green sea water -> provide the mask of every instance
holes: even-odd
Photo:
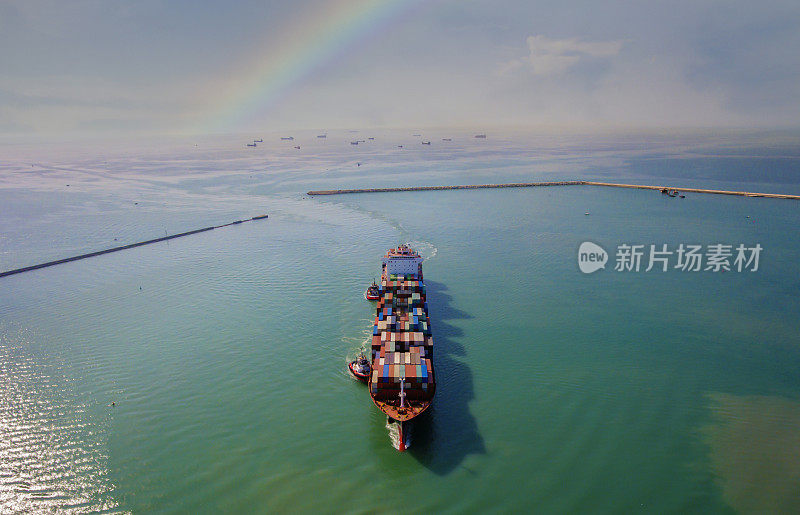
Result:
[[[0,511],[263,512],[721,512],[796,512],[800,507],[800,373],[800,270],[799,205],[796,201],[689,194],[683,200],[648,191],[583,186],[306,197],[309,189],[585,179],[799,193],[800,145],[788,136],[507,136],[475,142],[463,134],[424,150],[409,134],[379,133],[373,145],[349,146],[349,136],[330,133],[327,140],[297,137],[301,151],[277,141],[250,151],[237,138],[54,152],[14,147],[14,157],[0,166],[0,270],[267,213],[262,220],[0,279]],[[392,448],[389,431],[363,385],[349,378],[344,364],[367,345],[374,314],[362,291],[378,275],[382,252],[402,241],[422,252],[436,352],[437,395],[431,411],[413,424],[411,448],[403,454]],[[616,272],[613,253],[619,244],[760,244],[763,248],[757,272]],[[593,241],[611,253],[609,266],[589,276],[579,271],[578,246]]]

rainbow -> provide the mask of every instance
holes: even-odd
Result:
[[[407,12],[420,0],[335,0],[322,6],[311,15],[290,24],[280,39],[276,40],[274,32],[261,45],[256,45],[258,56],[255,61],[251,60],[242,63],[234,77],[223,85],[205,93],[206,103],[212,106],[194,128],[200,128],[205,132],[235,131],[243,125],[258,119],[274,104],[315,71],[335,61],[357,42],[371,35],[378,34],[390,24],[401,18],[403,13]]]

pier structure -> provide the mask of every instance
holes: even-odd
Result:
[[[79,260],[115,252],[186,236],[246,222],[268,218],[268,215],[259,215],[248,219],[238,220],[225,224],[197,229],[180,233],[115,247],[43,263],[1,272],[0,273],[0,278],[7,276],[39,269],[65,263]]]
[[[681,192],[687,192],[707,194],[716,194],[749,197],[775,198],[800,200],[800,195],[749,192],[694,188],[686,188],[670,186],[660,186],[614,183],[591,181],[550,181],[548,182],[536,182],[466,185],[438,186],[426,186],[383,188],[346,189],[324,190],[314,190],[306,193],[311,196],[368,193],[404,192],[473,189],[508,188],[537,187],[560,186],[582,186],[580,185],[611,187],[656,190],[673,190]]]

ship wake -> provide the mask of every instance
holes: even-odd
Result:
[[[406,245],[415,249],[422,257],[425,262],[437,256],[438,250],[432,243],[420,241],[413,241],[405,243]]]
[[[402,450],[400,443],[401,443],[400,434],[401,423],[396,421],[389,420],[387,416],[386,428],[387,428],[390,441],[393,447],[398,450]],[[411,445],[411,428],[412,426],[410,422],[405,422],[402,426],[403,431],[404,449],[408,449]]]

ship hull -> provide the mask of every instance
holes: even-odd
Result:
[[[372,364],[369,385],[370,395],[375,406],[392,421],[398,422],[401,433],[404,425],[428,410],[434,399],[436,387],[433,362],[433,338],[431,333],[425,285],[422,274],[422,257],[407,247],[401,246],[389,251],[384,258],[371,345]]]
[[[372,398],[373,402],[377,408],[387,415],[391,419],[400,422],[409,422],[426,411],[431,405],[433,401],[427,401],[415,406],[401,408]]]

